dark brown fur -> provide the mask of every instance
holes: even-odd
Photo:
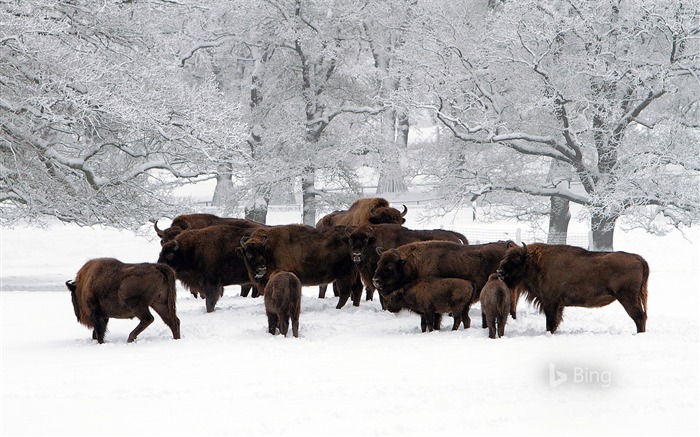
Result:
[[[373,293],[375,289],[372,280],[380,256],[376,248],[387,249],[396,248],[405,244],[414,242],[436,240],[449,241],[460,244],[468,244],[466,237],[458,232],[440,229],[430,230],[413,230],[397,224],[381,224],[372,226],[366,225],[349,229],[349,242],[353,261],[359,269],[363,282],[369,293]],[[380,294],[383,308],[386,304]]]
[[[353,305],[359,306],[362,287],[358,272],[354,267],[350,255],[345,227],[337,226],[320,229],[305,225],[291,224],[270,227],[266,229],[256,229],[242,244],[244,258],[251,280],[256,281],[259,288],[263,290],[271,274],[277,271],[286,271],[294,273],[304,286],[336,283],[340,297],[336,308],[342,308],[352,293]]]
[[[554,333],[562,320],[563,310],[565,306],[600,307],[618,300],[635,323],[638,332],[645,332],[647,313],[647,285],[649,270],[647,262],[639,255],[623,252],[593,252],[574,246],[537,243],[526,246],[509,248],[498,269],[499,275],[509,287],[518,289],[525,294],[528,302],[534,302],[545,315],[547,331]]]
[[[93,328],[92,338],[103,344],[109,318],[123,319],[136,317],[141,321],[128,337],[128,342],[133,342],[140,333],[155,320],[148,308],[153,308],[171,330],[174,339],[180,339],[180,321],[176,314],[176,298],[175,277],[173,272],[167,265],[150,263],[126,264],[112,258],[100,258],[87,261],[78,272],[75,281],[66,281],[66,286],[70,291],[75,315],[79,322],[89,328]]]
[[[220,225],[183,231],[172,240],[164,244],[157,261],[167,264],[175,271],[177,278],[195,297],[199,296],[206,299],[206,309],[208,313],[214,311],[216,304],[223,293],[224,286],[231,285],[239,285],[251,283],[245,264],[237,250],[240,246],[240,239],[251,232],[251,228],[242,228],[230,225]]]
[[[404,224],[407,211],[405,204],[403,213],[389,206],[389,202],[385,199],[381,198],[363,198],[355,201],[348,210],[335,211],[323,217],[317,222],[316,227],[320,228],[334,226],[357,226],[375,224]],[[324,298],[326,293],[327,285],[321,285],[319,288],[319,298]],[[373,288],[367,288],[366,300],[372,300],[373,296]],[[334,287],[334,295],[338,295],[337,291]]]
[[[488,281],[481,290],[480,297],[482,316],[482,328],[489,328],[489,337],[493,339],[496,338],[496,333],[500,337],[504,336],[507,319],[511,309],[511,304],[512,294],[504,282],[500,280],[497,274],[494,273],[489,276]]]
[[[387,295],[409,283],[424,277],[449,277],[465,279],[472,283],[475,290],[474,301],[478,300],[480,291],[487,281],[489,275],[495,272],[506,251],[508,243],[504,241],[477,245],[465,245],[443,241],[427,241],[407,244],[394,249],[386,250],[381,255],[373,279],[374,285],[383,295]]]
[[[266,312],[268,320],[268,331],[275,336],[277,328],[282,335],[286,337],[288,330],[291,319],[292,331],[294,337],[299,337],[299,320],[301,304],[301,293],[302,285],[294,273],[279,271],[272,274],[264,290],[264,299]]]
[[[387,299],[387,310],[396,313],[406,308],[421,315],[421,332],[439,330],[442,313],[451,313],[454,319],[452,330],[457,330],[462,322],[465,329],[470,327],[469,311],[473,298],[474,288],[471,282],[462,279],[450,278],[423,278],[410,283],[390,294]]]

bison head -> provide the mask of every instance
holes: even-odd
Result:
[[[405,289],[401,288],[386,296],[386,300],[385,309],[390,312],[395,313],[399,312],[405,308],[405,298],[404,300],[405,293]]]
[[[525,277],[527,270],[528,253],[527,246],[523,243],[522,247],[514,246],[509,245],[509,249],[507,250],[503,259],[502,259],[496,272],[498,276],[509,288],[513,288],[517,283]]]
[[[75,316],[80,323],[80,318],[81,314],[79,302],[76,294],[77,286],[74,281],[69,280],[65,282],[66,286],[71,293],[71,298]]]
[[[376,240],[373,235],[373,228],[369,226],[362,226],[350,231],[348,229],[348,241],[353,262],[358,266],[362,261],[363,257],[370,253],[368,252],[375,246]]]
[[[264,232],[254,232],[249,236],[245,236],[241,238],[241,254],[248,270],[253,277],[258,280],[262,279],[267,274],[267,253],[268,249],[266,244],[268,237]]]
[[[386,295],[399,288],[400,282],[402,278],[402,268],[405,263],[405,260],[401,259],[399,251],[395,249],[391,249],[381,253],[375,272],[373,279],[374,286],[378,289],[381,294]]]
[[[169,241],[174,240],[179,234],[185,230],[189,229],[189,225],[185,223],[181,226],[179,225],[170,227],[163,230],[158,227],[157,220],[154,224],[154,229],[157,234],[161,239],[160,244],[162,246]]]
[[[369,217],[369,222],[373,224],[389,223],[390,224],[401,224],[405,223],[405,216],[407,212],[407,207],[403,204],[403,213],[394,208],[390,207],[374,207],[370,210]]]
[[[181,252],[179,243],[177,239],[173,239],[162,244],[161,252],[160,253],[157,262],[166,264],[175,269],[178,266]]]

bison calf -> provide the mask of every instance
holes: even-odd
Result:
[[[488,281],[481,290],[480,299],[482,314],[482,328],[489,328],[489,338],[495,339],[498,332],[498,337],[504,336],[506,322],[511,309],[511,292],[502,280],[499,279],[498,275],[494,273],[489,276]]]
[[[291,320],[293,337],[298,337],[299,321],[301,302],[301,294],[302,284],[296,275],[290,272],[283,271],[279,271],[272,274],[264,290],[264,299],[266,312],[268,320],[268,331],[275,336],[277,327],[282,335],[286,336],[288,331],[290,318]]]
[[[70,290],[74,311],[78,322],[93,330],[92,338],[103,344],[109,318],[123,319],[136,317],[141,321],[128,337],[128,342],[133,342],[140,333],[153,322],[154,318],[148,309],[150,305],[171,329],[174,339],[180,339],[180,321],[176,314],[176,292],[174,272],[165,264],[142,263],[138,264],[126,264],[112,258],[99,258],[88,261],[78,272],[75,281],[66,281],[66,286]]]
[[[451,312],[454,320],[452,330],[457,330],[461,322],[466,329],[470,327],[469,311],[474,293],[474,287],[470,281],[454,278],[423,278],[410,283],[387,296],[387,310],[396,313],[406,308],[421,315],[421,332],[439,330],[442,313]]]

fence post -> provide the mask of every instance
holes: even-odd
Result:
[[[516,228],[515,237],[515,242],[517,245],[521,245],[522,241],[521,230],[521,228]]]

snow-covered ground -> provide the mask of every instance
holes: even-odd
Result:
[[[203,303],[178,286],[178,312],[182,325],[182,339],[175,342],[159,317],[132,345],[125,342],[136,320],[112,320],[103,346],[90,340],[90,331],[77,323],[64,285],[90,257],[111,256],[127,262],[156,261],[159,242],[120,231],[55,224],[44,230],[20,228],[2,230],[0,434],[5,435],[422,435],[506,434],[553,435],[567,434],[662,435],[697,434],[699,398],[698,359],[698,294],[700,290],[700,238],[698,230],[658,237],[639,232],[616,232],[615,249],[642,254],[650,264],[648,333],[637,335],[632,321],[617,302],[600,309],[566,308],[560,330],[554,335],[545,334],[545,318],[521,300],[518,319],[507,322],[506,337],[492,341],[480,327],[479,305],[471,309],[472,329],[450,332],[451,317],[445,316],[442,332],[420,333],[418,315],[384,313],[376,301],[335,310],[336,298],[317,299],[317,287],[304,288],[299,339],[268,335],[262,299],[240,298],[238,286],[228,287],[215,312],[207,315]]]

